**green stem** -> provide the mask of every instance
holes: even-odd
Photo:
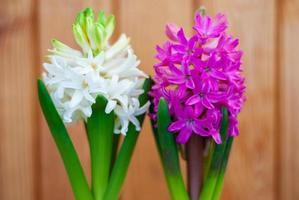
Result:
[[[220,172],[218,176],[218,177],[215,188],[212,200],[219,200],[221,195],[224,179],[226,169],[230,153],[234,137],[229,137],[227,142],[223,157],[223,159]]]
[[[74,195],[76,200],[93,200],[92,194],[89,190],[89,187],[77,154],[70,137],[53,103],[44,83],[39,79],[37,83],[38,87],[38,91],[39,101],[43,112],[54,140],[58,149],[68,175],[69,180],[71,184]]]
[[[127,134],[125,137],[112,170],[109,183],[106,191],[104,197],[105,200],[117,200],[120,194],[121,188],[125,179],[131,158],[139,135],[139,131],[136,131],[135,126],[131,123],[130,123]],[[146,79],[143,86],[144,92],[139,98],[140,105],[142,106],[148,101],[148,97],[147,93],[151,87],[151,81],[150,79]],[[142,115],[137,117],[141,125],[142,125],[145,115],[145,114]]]
[[[187,161],[187,173],[188,189],[189,195],[191,200],[197,200],[199,197],[200,191],[202,186],[203,176],[203,153],[204,143],[203,138],[197,135],[193,134],[186,145]]]
[[[158,117],[157,121],[158,123],[157,142],[160,148],[160,155],[167,183],[171,196],[173,200],[189,200],[188,194],[185,187],[180,168],[180,165],[178,156],[177,145],[175,141],[174,135],[168,132],[168,127],[171,121],[168,110],[168,106],[165,100],[161,98],[159,103],[158,110]]]
[[[211,200],[214,192],[218,176],[220,172],[223,158],[223,156],[227,141],[227,137],[228,119],[228,112],[226,108],[223,108],[222,111],[223,117],[222,119],[220,132],[222,140],[222,143],[211,147],[215,149],[212,152],[212,156],[211,161],[207,175],[203,187],[202,191],[200,195],[199,200]]]
[[[92,104],[92,114],[87,120],[87,134],[89,142],[90,149],[91,169],[91,186],[93,194],[95,200],[99,200],[103,199],[106,188],[108,184],[111,160],[113,139],[114,119],[114,113],[106,114],[105,109],[107,102],[107,100],[103,97],[99,95],[96,99],[96,103]]]

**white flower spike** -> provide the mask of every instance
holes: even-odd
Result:
[[[94,21],[93,13],[91,9],[87,9],[78,15],[73,28],[75,39],[82,50],[76,50],[56,40],[52,40],[53,49],[49,50],[48,62],[43,64],[45,71],[43,75],[43,79],[55,104],[57,109],[65,123],[70,123],[82,119],[86,120],[92,113],[91,107],[98,95],[103,95],[108,101],[105,111],[107,113],[114,111],[116,116],[115,133],[119,133],[126,134],[130,122],[134,123],[136,130],[140,130],[140,125],[136,117],[146,112],[149,106],[149,102],[141,107],[138,98],[143,92],[142,85],[147,75],[138,68],[140,62],[130,46],[130,41],[123,33],[114,45],[109,45],[108,40],[112,34],[115,24],[114,16],[106,17],[102,11],[97,21]]]

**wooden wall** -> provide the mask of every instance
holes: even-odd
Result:
[[[193,14],[199,5],[204,5],[210,15],[220,11],[227,14],[230,22],[230,32],[241,39],[241,48],[245,51],[243,68],[247,79],[247,101],[240,118],[241,133],[235,142],[225,181],[223,199],[228,200],[299,200],[299,149],[299,126],[297,115],[299,111],[299,33],[299,0],[156,0],[83,0],[0,0],[0,109],[1,113],[0,118],[0,199],[7,200],[64,200],[73,199],[62,163],[37,104],[35,85],[37,77],[40,75],[43,58],[46,54],[52,38],[57,38],[70,45],[74,45],[71,30],[71,25],[77,12],[88,6],[115,14],[117,18],[117,28],[116,35],[123,32],[130,36],[134,48],[142,63],[142,68],[148,73],[153,74],[152,66],[154,62],[155,44],[164,41],[164,23],[174,22],[184,26],[190,33],[193,20]],[[147,120],[144,126],[136,148],[122,194],[122,200],[136,200],[169,199],[161,167]],[[69,127],[87,174],[89,172],[87,145],[81,123]]]

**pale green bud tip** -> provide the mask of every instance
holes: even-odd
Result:
[[[77,16],[75,22],[76,23],[82,25],[80,26],[84,25],[84,13],[80,12]]]
[[[97,23],[95,23],[95,38],[97,42],[98,47],[101,49],[102,47],[105,33],[104,28],[101,24]]]
[[[108,18],[107,23],[106,21],[106,26],[113,26],[114,28],[115,24],[115,16],[114,15],[110,15]]]
[[[90,8],[86,8],[86,9],[78,13],[77,18],[76,16],[75,24],[80,24],[78,25],[82,26],[83,29],[85,29],[86,23],[86,18],[92,18],[93,20],[93,10]]]
[[[198,11],[202,16],[206,15],[206,8],[204,6],[200,6],[198,10]]]
[[[58,47],[62,44],[59,40],[55,39],[51,39],[53,40],[51,42],[54,47]]]
[[[84,34],[80,25],[78,24],[73,24],[73,32],[75,39],[79,45],[84,45],[82,44],[86,43]]]
[[[52,45],[54,48],[59,50],[60,49],[65,49],[70,48],[68,46],[56,39],[53,39],[52,41]]]
[[[105,27],[106,31],[106,36],[108,40],[109,38],[112,34],[114,32],[115,26],[115,17],[112,15],[110,15],[108,19]]]
[[[94,16],[92,8],[86,8],[83,12],[85,17],[92,17],[93,19]]]
[[[98,15],[98,21],[97,19],[98,23],[99,23],[103,25],[107,24],[106,23],[106,19],[107,21],[105,14],[105,12],[104,11],[100,11]]]

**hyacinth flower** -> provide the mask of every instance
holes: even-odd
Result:
[[[79,13],[73,25],[74,39],[80,48],[76,49],[70,47],[57,40],[52,41],[53,49],[49,50],[47,61],[43,64],[44,72],[41,80],[38,80],[38,87],[39,101],[52,135],[62,158],[76,200],[89,200],[118,199],[120,192],[141,127],[145,113],[149,106],[147,93],[150,88],[150,81],[145,73],[139,69],[140,62],[134,52],[126,35],[122,34],[115,43],[110,44],[109,40],[115,28],[115,19],[113,15],[107,16],[102,11],[95,18],[92,9],[88,8]],[[87,182],[78,156],[65,126],[78,121],[84,122],[90,149],[91,175],[91,187]],[[125,137],[120,145],[119,138],[121,134]]]
[[[195,15],[192,36],[187,36],[184,29],[173,24],[166,24],[166,33],[168,40],[162,45],[156,47],[157,52],[156,56],[158,63],[154,65],[155,74],[153,78],[154,83],[150,92],[151,103],[150,114],[154,134],[172,199],[182,200],[186,199],[215,200],[220,198],[225,171],[234,137],[239,134],[237,117],[245,101],[244,93],[245,89],[241,66],[242,51],[238,49],[238,39],[234,38],[227,33],[228,22],[226,16],[220,13],[213,17],[205,15],[204,9],[200,9]],[[183,180],[178,157],[178,151],[187,162],[188,191]]]

